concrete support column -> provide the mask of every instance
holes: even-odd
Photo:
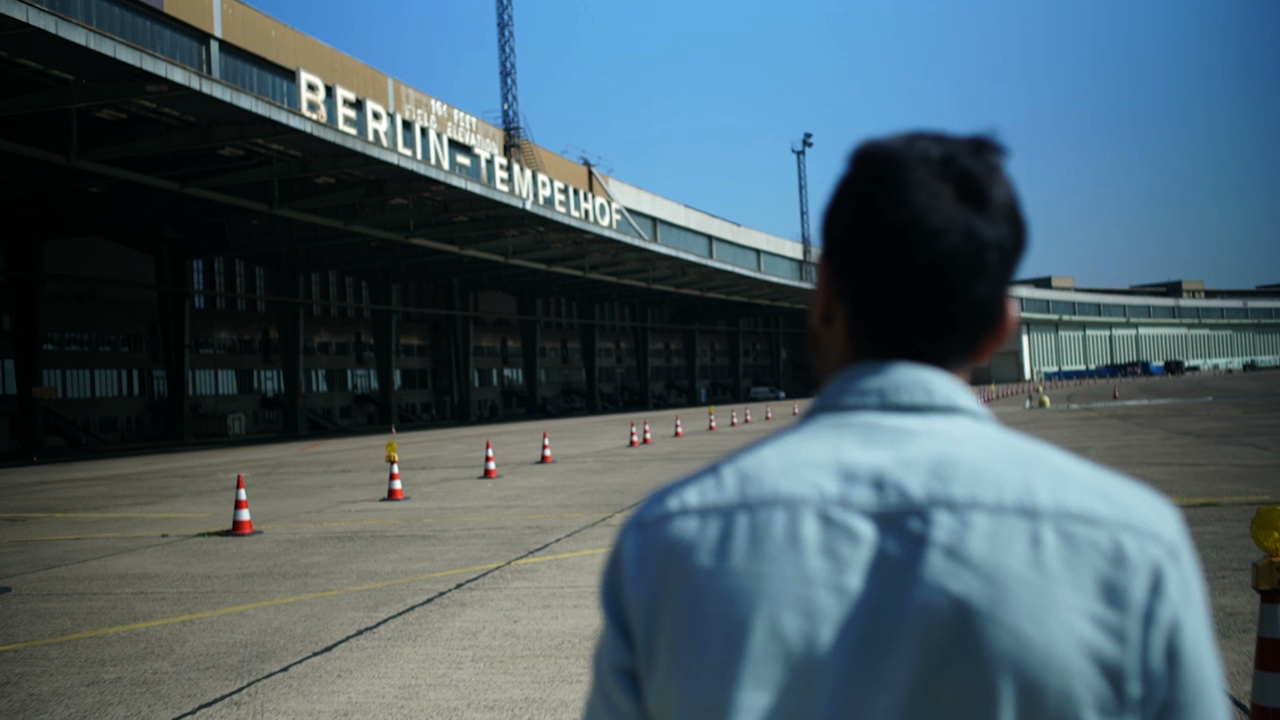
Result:
[[[399,359],[399,311],[387,309],[377,309],[372,311],[372,317],[375,340],[375,358],[379,389],[379,404],[381,408],[381,421],[394,425],[399,422],[399,392],[395,383]],[[387,306],[398,305],[398,295],[389,277],[384,275],[378,279],[371,298],[375,304]]]
[[[739,318],[736,322],[736,327],[729,332],[729,343],[732,360],[731,371],[733,392],[731,401],[736,402],[742,399],[744,395],[742,390],[744,370],[743,363],[743,335],[742,322]]]
[[[598,370],[599,346],[599,326],[598,322],[589,322],[581,325],[580,340],[585,377],[587,411],[595,412],[600,410],[599,374]],[[599,307],[593,303],[590,307],[589,317],[595,321],[600,319]]]
[[[690,405],[697,405],[700,401],[700,395],[698,391],[698,332],[694,330],[686,330],[683,334],[683,343],[686,377],[688,388],[688,401]]]
[[[771,355],[773,375],[778,388],[792,394],[783,375],[782,325],[783,321],[781,316],[775,316],[772,323],[773,329],[771,340]]]
[[[167,394],[164,413],[164,438],[171,440],[187,441],[194,439],[194,424],[189,409],[190,340],[191,310],[192,300],[188,292],[190,285],[187,259],[169,248],[174,238],[166,238],[164,244],[156,258],[157,273],[163,290],[157,293],[158,312],[163,362],[166,376]]]
[[[277,329],[283,389],[282,396],[283,434],[287,436],[300,436],[308,433],[308,425],[305,404],[305,367],[303,351],[305,334],[305,313],[308,306],[301,302],[305,297],[305,289],[296,256],[289,254],[283,258],[277,269],[278,294],[287,300],[276,302]],[[296,299],[292,303],[286,299]]]
[[[472,401],[475,365],[473,356],[474,334],[474,319],[471,315],[455,316],[452,326],[451,341],[453,353],[454,399],[458,421],[476,421],[477,413]],[[456,310],[471,312],[474,308],[474,297],[471,291],[463,287],[456,278],[452,283],[452,307]]]
[[[536,296],[530,294],[520,295],[517,301],[517,311],[523,317],[519,322],[521,342],[527,414],[534,415],[540,412],[541,405],[540,398],[541,383],[539,375],[540,367],[539,349],[541,344],[541,317]]]
[[[19,241],[15,240],[7,243],[4,249],[4,267],[13,273],[5,281],[8,292],[8,313],[11,327],[18,414],[14,430],[24,452],[36,453],[43,445],[42,402],[34,397],[32,389],[43,384],[40,360],[42,307],[41,298],[44,282],[39,276],[43,274],[43,246],[39,240]]]
[[[638,320],[633,326],[633,339],[636,355],[636,367],[639,380],[638,385],[641,395],[641,407],[645,409],[653,409],[653,402],[650,373],[651,361],[650,336],[651,310],[647,305],[637,304],[635,316]]]

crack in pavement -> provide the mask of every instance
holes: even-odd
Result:
[[[401,610],[353,632],[328,645],[283,666],[249,681],[240,686],[207,701],[175,717],[171,720],[183,720],[220,704],[271,678],[281,675],[309,661],[322,656],[366,634],[374,631],[394,621],[503,569],[585,531],[600,525],[629,511],[642,503],[641,499],[605,516],[506,561],[499,565],[479,573]]]

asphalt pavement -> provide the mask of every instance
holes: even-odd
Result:
[[[0,469],[0,718],[286,718],[570,718],[578,716],[587,687],[591,650],[598,627],[597,590],[605,553],[630,510],[652,490],[793,423],[790,400],[772,403],[775,420],[764,422],[765,403],[752,403],[753,424],[729,427],[729,407],[717,407],[718,431],[706,431],[706,407],[649,412],[654,445],[627,448],[630,421],[642,432],[642,413],[529,421],[377,436],[347,437]],[[1259,502],[1280,502],[1280,372],[1121,382],[1119,402],[1112,399],[1114,382],[1049,389],[1051,409],[1025,410],[1021,396],[991,403],[999,420],[1135,475],[1180,500],[1201,551],[1233,697],[1247,704],[1258,599],[1249,587],[1248,565],[1258,554],[1248,539],[1248,521]],[[256,537],[218,536],[230,526],[236,474],[244,474]],[[386,502],[385,442],[397,441],[406,502]],[[480,479],[486,439],[493,441],[500,479]],[[543,430],[549,432],[555,464],[538,465]],[[685,438],[671,438],[675,413],[682,416]]]

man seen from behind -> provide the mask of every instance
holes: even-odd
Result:
[[[606,568],[602,592],[604,618],[585,715],[590,720],[646,718],[656,720],[859,718],[882,720],[1046,720],[1086,718],[1227,720],[1227,696],[1199,561],[1178,508],[1140,482],[1001,425],[966,382],[970,368],[987,363],[1018,331],[1018,315],[1006,292],[1025,247],[1026,228],[1016,195],[1003,170],[1003,149],[989,138],[913,133],[870,141],[858,147],[824,214],[822,255],[809,315],[812,356],[821,391],[798,424],[656,493],[625,523]]]

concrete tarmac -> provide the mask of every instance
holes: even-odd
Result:
[[[753,424],[730,428],[728,407],[716,407],[719,431],[707,432],[705,407],[649,412],[655,445],[627,449],[629,422],[645,419],[641,413],[548,420],[209,450],[0,470],[0,589],[0,666],[0,717],[135,718],[569,718],[578,716],[589,679],[590,654],[598,626],[597,591],[605,553],[628,512],[653,489],[793,423],[790,400],[774,404],[774,422],[764,422],[764,404],[752,404]],[[1051,390],[1052,409],[1026,411],[1019,397],[990,404],[1001,421],[1136,475],[1182,501],[1202,555],[1234,698],[1248,703],[1257,600],[1248,583],[1248,565],[1258,554],[1247,538],[1249,517],[1264,498],[1280,499],[1280,372],[1120,382],[1121,401],[1175,400],[1165,404],[1111,404],[1112,383]],[[229,538],[211,534],[230,526],[235,474],[244,473],[257,537]],[[407,502],[382,502],[388,484],[383,445],[396,440]],[[480,480],[486,438],[493,441],[501,479]],[[538,465],[542,431],[549,431],[556,465]],[[675,413],[682,415],[686,438],[671,438]]]

